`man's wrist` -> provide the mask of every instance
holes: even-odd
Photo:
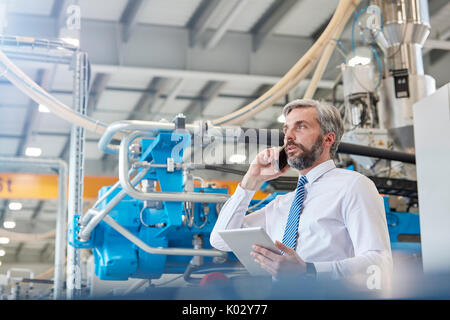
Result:
[[[306,274],[308,277],[315,278],[317,277],[317,272],[314,264],[312,263],[306,262]]]
[[[240,184],[243,189],[256,191],[257,190],[260,188],[263,183],[264,182],[259,182],[257,178],[256,180],[256,177],[250,177],[246,175],[243,179]]]

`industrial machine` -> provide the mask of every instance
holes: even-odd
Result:
[[[189,172],[189,167],[183,164],[182,159],[185,148],[190,145],[190,135],[186,133],[176,133],[162,130],[152,139],[142,139],[139,144],[133,144],[130,153],[126,139],[123,143],[124,163],[131,155],[135,158],[131,170],[137,173],[129,183],[134,185],[140,182],[140,191],[133,188],[133,192],[138,193],[142,197],[149,196],[144,200],[130,197],[119,184],[101,189],[97,203],[85,216],[75,215],[73,226],[71,244],[76,247],[93,249],[95,261],[95,273],[101,280],[126,280],[131,277],[136,278],[159,278],[163,273],[183,273],[189,263],[198,266],[225,262],[227,254],[211,249],[209,237],[220,210],[220,203],[227,200],[227,189],[204,186],[194,189],[194,177]],[[184,146],[173,156],[173,151],[180,140]],[[182,200],[187,194],[191,198]],[[156,194],[157,188],[161,191]]]

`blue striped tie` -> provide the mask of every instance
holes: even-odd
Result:
[[[295,197],[291,206],[284,234],[282,241],[283,244],[295,250],[297,241],[298,231],[299,218],[301,213],[304,199],[305,191],[304,185],[308,182],[306,176],[303,176],[299,179],[296,191]]]

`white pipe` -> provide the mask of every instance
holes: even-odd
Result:
[[[82,220],[82,227],[80,231],[78,237],[79,235],[81,241],[87,241],[90,239],[90,235],[92,231],[104,218],[127,194],[124,190],[121,190],[102,210],[92,209],[87,212],[91,212],[91,217],[88,222]],[[138,173],[131,181],[132,186],[136,185],[148,172],[149,168],[147,168]]]
[[[226,258],[228,253],[213,249],[199,249],[177,248],[172,248],[152,247],[148,245],[125,228],[114,220],[111,216],[107,216],[102,220],[133,243],[141,249],[148,253],[152,254],[173,255],[198,256],[206,256]]]
[[[25,94],[36,102],[36,103],[45,105],[52,112],[64,120],[98,134],[103,134],[106,128],[105,124],[99,121],[94,120],[75,112],[71,108],[52,96],[37,84],[23,72],[0,50],[0,73]]]
[[[149,192],[149,193],[138,191],[132,185],[127,174],[129,172],[128,153],[130,143],[137,138],[146,135],[140,132],[136,131],[126,136],[121,141],[119,153],[119,180],[124,191],[133,198],[139,200],[144,200],[186,202],[205,202],[220,203],[228,201],[229,196],[225,194],[221,194],[188,192]]]

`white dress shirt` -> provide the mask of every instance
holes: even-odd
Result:
[[[303,261],[314,263],[318,278],[339,279],[359,275],[371,276],[369,266],[374,265],[380,267],[383,286],[390,287],[392,272],[392,256],[383,200],[372,181],[358,172],[337,168],[332,160],[328,160],[315,167],[306,174],[308,181],[305,185],[305,197],[298,229],[299,234],[296,251]],[[231,198],[224,204],[210,238],[210,244],[218,250],[232,251],[217,233],[221,230],[254,227],[258,226],[264,228],[273,241],[282,240],[291,205],[294,199],[295,191],[277,197],[263,208],[250,214],[245,214],[255,191],[244,189],[239,185]]]

